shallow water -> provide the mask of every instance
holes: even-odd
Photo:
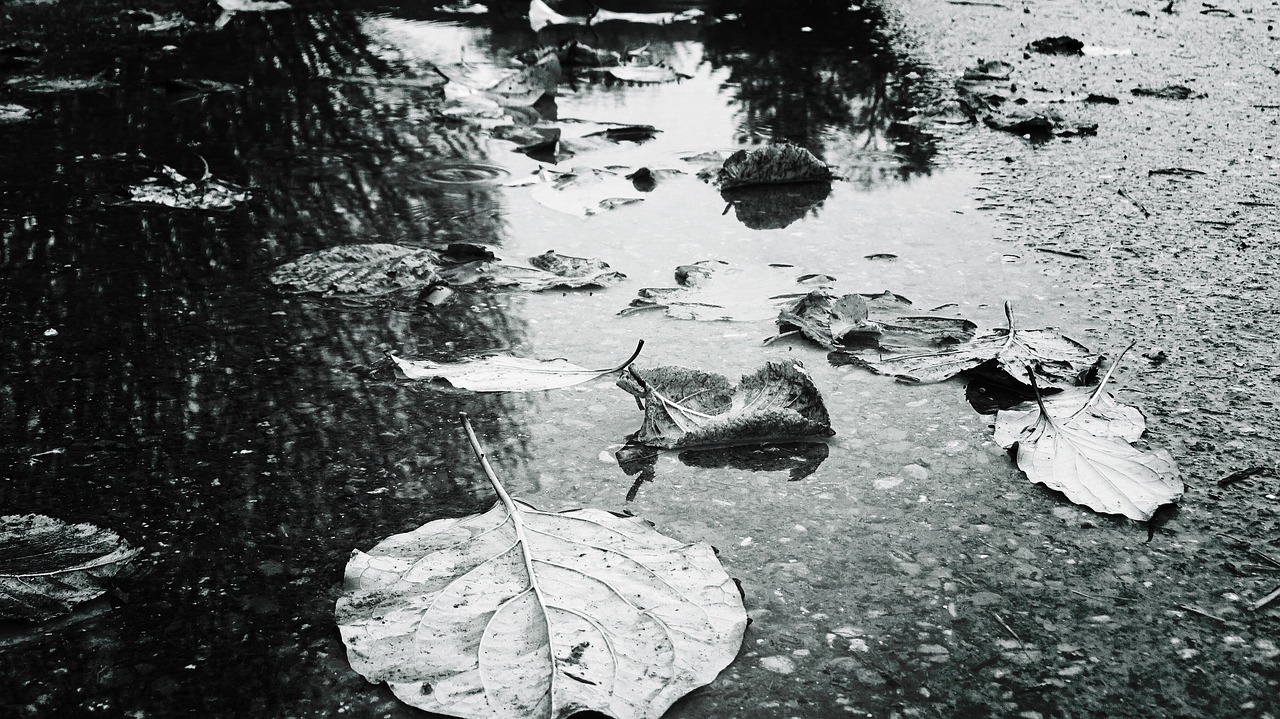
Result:
[[[654,312],[618,317],[638,288],[671,285],[675,266],[709,258],[749,265],[780,263],[832,275],[849,291],[902,293],[924,309],[948,303],[984,328],[1002,325],[1001,301],[1025,304],[1029,325],[1043,320],[1033,302],[1052,280],[1031,259],[1008,254],[983,206],[979,175],[933,166],[930,138],[890,128],[910,103],[911,66],[881,38],[877,11],[836,9],[812,19],[775,15],[762,3],[741,3],[739,22],[661,27],[608,24],[584,41],[617,50],[647,46],[689,77],[664,85],[583,84],[536,108],[544,117],[655,125],[654,140],[597,147],[558,166],[688,168],[682,156],[791,138],[811,148],[846,175],[818,205],[761,226],[690,173],[665,176],[641,202],[583,218],[549,208],[518,182],[540,167],[467,116],[444,123],[436,90],[333,79],[456,61],[503,63],[526,48],[572,36],[572,28],[534,36],[518,12],[447,21],[422,8],[384,4],[238,17],[222,32],[185,35],[175,52],[148,38],[121,56],[117,87],[17,97],[40,114],[0,134],[0,316],[5,326],[0,501],[5,513],[35,512],[114,528],[145,552],[110,597],[49,626],[2,628],[3,697],[16,716],[410,716],[415,714],[350,670],[331,618],[348,552],[434,519],[485,509],[493,498],[456,422],[466,410],[512,493],[544,509],[586,505],[641,514],[671,536],[714,543],[730,573],[742,581],[753,620],[741,658],[713,685],[674,707],[671,716],[782,716],[885,709],[874,675],[919,683],[944,657],[956,612],[942,592],[968,570],[1036,582],[1043,573],[1022,559],[979,553],[990,501],[1030,495],[956,385],[914,389],[828,362],[823,351],[794,340],[761,345],[773,322],[681,322]],[[736,377],[775,357],[801,358],[824,393],[836,431],[827,454],[780,460],[769,469],[721,455],[664,454],[641,486],[613,458],[640,419],[632,400],[604,379],[560,392],[482,396],[398,381],[370,369],[386,351],[437,358],[490,349],[606,367],[626,356],[639,338],[647,342],[638,367],[678,363]],[[359,305],[279,294],[265,279],[278,264],[322,247],[373,241],[426,245],[477,241],[516,261],[549,250],[604,259],[629,279],[602,292],[468,293],[430,310]],[[236,212],[200,213],[121,203],[121,189],[166,163],[197,177],[204,160],[215,176],[250,186],[255,200]],[[164,89],[173,76],[236,83],[241,90],[195,94]],[[103,57],[46,58],[45,72],[82,73]],[[906,656],[891,672],[876,662]]]

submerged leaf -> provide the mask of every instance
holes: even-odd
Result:
[[[1030,480],[1061,492],[1071,500],[1101,513],[1118,514],[1140,521],[1149,520],[1160,506],[1175,502],[1181,498],[1184,487],[1174,460],[1166,450],[1139,450],[1120,437],[1095,436],[1079,426],[1057,420],[1047,408],[1042,407],[1038,416],[1019,436],[1017,443],[1017,464]],[[1036,384],[1035,375],[1030,375],[1032,385]]]
[[[804,148],[788,143],[769,146],[750,151],[739,150],[725,160],[717,176],[717,181],[722,190],[745,186],[805,182],[830,182],[833,178],[830,168]]]
[[[820,393],[806,370],[798,361],[770,361],[754,374],[743,377],[735,388],[724,376],[680,367],[659,367],[641,372],[632,367],[618,382],[619,386],[639,399],[644,406],[645,416],[641,429],[632,437],[636,442],[662,448],[759,443],[832,435],[829,417]]]
[[[311,253],[278,268],[268,277],[271,283],[284,286],[296,291],[332,295],[355,295],[374,296],[407,289],[423,288],[441,281],[437,268],[438,257],[434,251],[381,243],[339,246]]]
[[[88,524],[70,524],[47,516],[31,514],[0,516],[0,619],[42,621],[71,611],[75,605],[95,598],[106,592],[101,581],[115,575],[139,553],[114,532]]]
[[[472,245],[454,244],[442,251],[379,243],[335,247],[315,252],[281,266],[269,276],[271,282],[299,292],[374,297],[392,293],[418,291],[445,284],[453,287],[514,288],[531,291],[561,288],[603,287],[625,279],[625,275],[610,269],[608,264],[600,260],[559,255],[551,251],[530,259],[530,267],[501,263],[488,249]]]
[[[451,363],[438,363],[427,360],[406,360],[392,354],[391,358],[408,379],[443,379],[458,388],[479,392],[526,392],[562,388],[582,383],[606,374],[623,370],[637,358],[644,344],[641,340],[631,357],[617,367],[602,369],[587,369],[571,363],[564,359],[542,360],[504,356],[492,356]]]
[[[657,719],[680,697],[709,682],[734,659],[740,647],[747,620],[739,590],[706,543],[686,544],[658,533],[642,520],[595,509],[543,512],[511,498],[499,482],[468,423],[468,437],[499,497],[493,508],[482,514],[430,522],[410,532],[389,537],[367,553],[356,550],[346,565],[344,595],[337,601],[336,618],[352,667],[371,682],[386,682],[400,700],[427,711],[478,719],[533,717],[558,719],[589,710],[621,719]]]
[[[576,167],[566,173],[544,169],[532,178],[508,183],[513,186],[532,184],[531,196],[539,203],[553,210],[580,217],[585,217],[643,200],[632,184],[621,173],[584,167]]]
[[[1034,370],[1038,378],[1051,387],[1059,388],[1081,384],[1095,372],[1102,358],[1072,339],[1046,329],[1018,329],[1014,327],[1011,304],[1005,304],[1009,327],[972,340],[949,350],[916,354],[891,355],[877,359],[861,359],[856,361],[881,374],[891,375],[903,381],[915,383],[941,382],[965,371],[1003,372],[1013,380],[1024,384],[1028,370]]]
[[[833,282],[834,278],[824,275],[796,275],[796,269],[790,265],[740,266],[717,260],[703,260],[692,264],[677,267],[675,275],[679,288],[642,288],[629,307],[619,312],[624,315],[644,310],[663,308],[667,316],[679,319],[749,321],[775,318],[780,305],[795,298],[809,286]]]

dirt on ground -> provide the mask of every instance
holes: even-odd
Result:
[[[998,120],[1010,111],[1049,117],[1055,130],[1096,126],[1096,135],[1034,138],[977,125],[954,128],[948,134],[942,160],[982,172],[985,210],[1004,221],[1012,261],[1034,261],[1053,282],[1044,304],[1060,306],[1062,324],[1080,329],[1093,345],[1117,351],[1133,340],[1137,343],[1120,368],[1127,395],[1148,414],[1150,442],[1173,451],[1188,487],[1178,510],[1157,519],[1151,540],[1128,533],[1092,532],[1092,522],[1062,522],[1052,541],[1088,557],[1070,589],[1081,602],[1075,611],[1023,608],[1042,631],[1016,639],[1046,650],[1012,677],[976,668],[953,708],[964,715],[1078,716],[1276,716],[1280,711],[1280,607],[1251,608],[1280,584],[1280,482],[1275,414],[1280,388],[1276,270],[1280,267],[1280,151],[1276,148],[1280,115],[1280,8],[1276,3],[1108,2],[978,2],[903,0],[894,4],[916,54],[935,67],[940,106],[921,110],[945,115],[948,103],[967,99],[953,84],[984,61],[1007,62],[1006,105],[987,112]],[[1035,41],[1063,36],[1081,40],[1083,53],[1047,54],[1034,49]],[[1089,671],[1069,665],[1052,669],[1052,661],[1079,656]],[[1257,472],[1242,479],[1219,481],[1248,469]]]

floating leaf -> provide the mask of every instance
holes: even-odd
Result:
[[[298,292],[375,297],[398,292],[418,291],[445,284],[455,287],[514,288],[531,291],[561,288],[603,287],[625,279],[625,275],[611,269],[601,260],[558,255],[553,250],[531,259],[528,267],[502,263],[488,250],[478,246],[456,243],[441,251],[380,243],[334,247],[309,254],[282,266],[269,276],[271,282]]]
[[[392,354],[391,358],[408,379],[443,379],[457,388],[480,392],[526,392],[562,388],[588,381],[602,375],[623,370],[637,358],[644,344],[641,340],[631,357],[617,367],[602,369],[586,369],[562,359],[542,360],[504,356],[492,356],[453,363],[438,363],[427,360],[406,360]]]
[[[366,553],[356,550],[346,566],[344,595],[337,601],[336,618],[352,667],[371,682],[386,682],[400,700],[427,711],[476,719],[540,717],[558,719],[589,710],[621,719],[657,719],[682,695],[713,680],[738,654],[747,620],[739,590],[706,543],[686,544],[660,534],[642,520],[593,509],[546,513],[511,498],[497,479],[469,424],[465,426],[469,439],[499,497],[493,508],[482,514],[430,522],[413,531],[388,538]]]
[[[1095,373],[1101,357],[1072,339],[1047,329],[1018,329],[1014,327],[1011,304],[1006,302],[1005,307],[1009,328],[974,339],[951,350],[916,354],[889,355],[878,359],[854,360],[881,374],[891,375],[903,381],[915,383],[941,382],[965,371],[1002,372],[1021,384],[1028,370],[1034,370],[1039,379],[1052,387],[1059,388],[1081,384]]]
[[[222,10],[221,14],[214,23],[214,28],[224,28],[236,14],[241,12],[256,13],[286,10],[293,8],[291,4],[283,0],[217,0],[217,4]]]
[[[1101,513],[1120,514],[1139,521],[1149,520],[1160,506],[1175,502],[1181,498],[1184,487],[1173,459],[1165,449],[1139,450],[1120,437],[1095,436],[1078,424],[1058,419],[1042,402],[1037,418],[1019,434],[1017,442],[1017,464],[1030,480],[1061,492],[1071,500]],[[1037,386],[1036,374],[1028,372],[1034,390]]]
[[[114,87],[118,84],[99,76],[84,78],[69,77],[59,78],[33,75],[12,77],[5,80],[5,85],[10,89],[21,92],[42,94],[49,93],[80,92],[98,90]]]
[[[250,196],[247,190],[231,183],[212,178],[207,171],[205,177],[199,180],[190,180],[169,166],[161,166],[161,178],[149,178],[140,184],[129,187],[130,201],[141,203],[161,205],[177,209],[196,210],[230,210]]]
[[[530,180],[507,183],[513,185],[534,184],[531,195],[537,202],[553,210],[580,217],[585,217],[639,201],[644,199],[624,176],[616,172],[585,167],[574,167],[570,172],[560,172],[544,169]]]
[[[617,12],[598,7],[590,19],[591,25],[607,22],[624,22],[636,24],[664,25],[685,22],[692,22],[705,15],[703,10],[693,8],[679,12]]]
[[[650,84],[673,82],[679,79],[679,74],[674,70],[668,67],[660,65],[625,65],[607,68],[605,72],[615,79],[627,82]]]
[[[1008,448],[1018,442],[1021,434],[1038,422],[1041,407],[1045,408],[1057,423],[1096,437],[1117,438],[1130,442],[1138,440],[1145,431],[1145,418],[1138,408],[1120,403],[1109,393],[1104,391],[1105,385],[1122,357],[1134,345],[1130,344],[1117,358],[1096,387],[1069,387],[1056,394],[1043,396],[1038,401],[1025,402],[1010,409],[998,411],[996,415],[994,439],[1001,447]]]
[[[633,436],[635,442],[663,448],[759,443],[834,435],[821,395],[806,370],[798,361],[770,361],[753,375],[744,376],[735,388],[724,376],[681,367],[659,367],[641,372],[632,367],[618,381],[619,386],[639,399],[644,406],[645,416],[641,429]]]
[[[277,268],[269,277],[270,282],[301,292],[318,293],[329,295],[354,295],[375,296],[403,290],[424,288],[441,281],[438,271],[438,255],[431,250],[410,248],[386,243],[339,246],[311,253]]]
[[[589,18],[585,16],[567,16],[557,12],[551,8],[542,0],[531,0],[528,15],[532,31],[537,32],[550,25],[588,25]]]
[[[796,269],[790,265],[740,266],[717,260],[704,260],[676,267],[675,278],[680,287],[668,288],[642,288],[629,307],[619,312],[624,315],[644,310],[662,308],[668,316],[679,319],[752,321],[776,318],[780,305],[797,297],[809,286],[831,283],[835,279],[825,275],[796,275]]]
[[[769,146],[750,151],[739,150],[726,159],[717,176],[717,181],[722,190],[744,186],[804,182],[830,182],[833,178],[830,168],[805,149],[789,143]]]
[[[25,106],[9,103],[0,103],[0,124],[19,122],[27,120],[33,117],[33,111]]]
[[[31,514],[0,516],[0,619],[42,621],[71,611],[75,605],[95,598],[106,592],[101,581],[115,575],[139,553],[114,532],[88,524],[70,524],[47,516]]]
[[[825,289],[818,289],[811,292],[793,305],[782,310],[777,321],[780,333],[799,331],[828,349],[835,349],[846,341],[849,335],[879,335],[882,329],[879,325],[868,320],[868,309],[866,301],[860,294],[849,294],[839,297]]]

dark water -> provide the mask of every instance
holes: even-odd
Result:
[[[38,111],[34,120],[0,126],[0,350],[0,513],[37,513],[114,528],[144,552],[113,592],[61,622],[0,629],[0,714],[7,716],[406,716],[416,714],[350,671],[331,616],[348,552],[427,521],[481,510],[493,499],[455,420],[468,411],[500,471],[529,496],[541,487],[532,445],[540,441],[594,463],[602,447],[547,435],[582,431],[538,413],[557,400],[517,395],[475,395],[397,382],[379,364],[385,350],[442,358],[481,349],[527,353],[596,347],[604,361],[632,343],[635,327],[591,341],[570,320],[623,307],[631,290],[538,297],[474,293],[438,308],[359,306],[279,294],[265,279],[274,266],[311,250],[377,240],[430,247],[463,239],[521,252],[552,239],[582,255],[619,225],[536,225],[541,208],[497,182],[537,166],[466,122],[445,120],[440,91],[337,81],[345,76],[396,77],[424,70],[427,55],[453,48],[504,58],[587,30],[530,31],[522,3],[494,3],[486,16],[443,16],[424,3],[315,4],[301,11],[238,15],[221,31],[207,25],[175,35],[142,35],[104,8],[65,3],[26,11],[51,20],[43,29],[14,24],[14,38],[39,37],[47,47],[35,66],[6,66],[0,73],[107,78],[110,87],[45,94],[6,88],[0,98]],[[706,150],[792,139],[847,171],[840,193],[894,194],[930,173],[930,138],[894,125],[912,103],[910,69],[884,39],[880,11],[839,2],[744,2],[704,3],[708,14],[731,21],[658,27],[612,23],[578,36],[592,46],[622,50],[650,44],[693,75],[677,85],[649,87],[584,82],[568,99],[535,108],[543,117],[586,109],[602,120],[642,105],[665,134],[659,149]],[[155,172],[158,162],[199,177],[205,162],[215,176],[250,187],[253,199],[231,212],[182,211],[124,202],[126,187]],[[718,208],[654,198],[667,215],[738,236],[753,230]],[[619,251],[639,281],[669,273],[686,238],[673,231],[656,254]],[[410,28],[426,48],[370,48],[369,31]],[[171,84],[176,78],[234,83],[233,89],[200,93]],[[631,480],[615,466],[602,470],[618,507]],[[603,425],[618,443],[634,416]],[[719,326],[704,356],[727,354]],[[840,218],[832,199],[806,216]],[[608,387],[583,400],[594,410]],[[659,321],[640,326],[653,342]]]

